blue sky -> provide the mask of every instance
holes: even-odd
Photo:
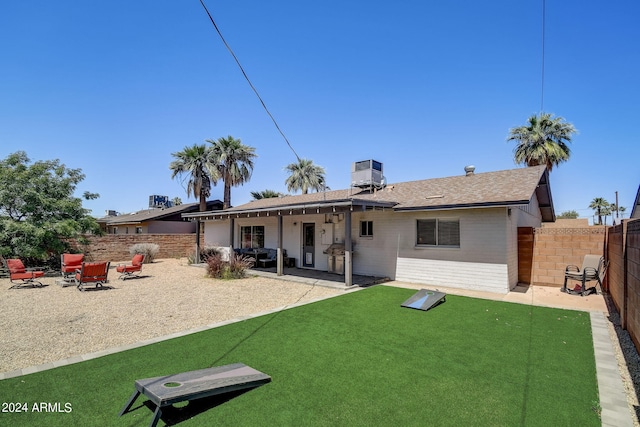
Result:
[[[223,1],[205,1],[216,23],[298,155],[324,167],[330,189],[348,188],[352,162],[371,158],[382,162],[388,183],[464,174],[463,166],[473,164],[479,173],[514,168],[513,143],[505,142],[510,128],[521,125],[541,108],[542,44],[542,0],[514,0],[432,2],[413,0],[394,2],[350,0],[316,2],[243,0]],[[149,195],[158,194],[194,202],[168,169],[172,153],[192,144],[231,135],[256,148],[257,157],[251,182],[231,190],[233,206],[250,201],[250,191],[272,190],[286,192],[284,166],[297,160],[255,96],[197,0],[115,0],[99,2],[33,0],[28,2],[2,2],[0,9],[0,158],[21,149],[33,160],[59,159],[68,167],[82,169],[86,177],[77,190],[96,192],[102,197],[84,204],[97,217],[109,208],[124,213],[147,208]],[[551,172],[551,185],[556,213],[572,209],[591,219],[590,201],[596,196],[615,202],[615,191],[629,215],[640,181],[638,132],[640,57],[640,2],[623,0],[608,4],[587,0],[546,0],[544,110],[565,118],[579,130],[571,145],[572,159]],[[212,189],[212,198],[223,199],[222,183]]]

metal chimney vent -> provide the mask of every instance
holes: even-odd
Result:
[[[469,165],[464,168],[467,177],[468,176],[473,175],[475,170],[475,166],[471,165]]]
[[[384,186],[383,167],[382,163],[374,160],[367,160],[363,161],[355,162],[352,164],[351,187],[370,187],[372,186],[379,187]]]

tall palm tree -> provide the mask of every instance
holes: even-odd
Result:
[[[172,172],[172,180],[177,176],[184,182],[183,176],[188,174],[188,178],[186,191],[188,196],[192,195],[199,200],[199,211],[206,211],[206,201],[211,193],[211,184],[217,182],[218,176],[218,171],[215,166],[211,161],[210,152],[208,148],[205,144],[200,145],[196,144],[190,147],[185,147],[182,151],[171,153],[175,160],[170,163],[169,167]]]
[[[602,226],[602,217],[609,209],[610,204],[605,199],[600,197],[595,197],[592,201],[589,206],[590,209],[594,209],[596,211],[598,218],[598,224]]]
[[[255,148],[242,144],[241,139],[236,139],[230,136],[219,138],[215,141],[211,140],[205,140],[212,144],[211,150],[212,158],[217,166],[220,178],[224,183],[224,192],[223,209],[231,208],[231,187],[241,185],[250,180],[253,169],[253,159],[257,157],[255,153]]]
[[[325,171],[323,167],[316,165],[314,165],[312,160],[304,159],[299,159],[298,163],[290,163],[285,169],[290,175],[285,181],[288,191],[294,191],[302,190],[302,194],[307,194],[309,190],[321,191],[325,189]]]
[[[279,197],[283,195],[282,193],[267,189],[268,190],[260,191],[254,191],[250,192],[250,193],[254,200],[258,200],[268,198],[275,198]]]
[[[545,165],[550,172],[554,166],[568,160],[570,156],[570,150],[567,144],[571,142],[571,136],[577,132],[573,125],[564,121],[562,117],[553,117],[548,113],[540,113],[539,117],[535,114],[529,117],[527,125],[510,129],[507,141],[516,141],[517,145],[514,150],[514,159],[517,164],[523,163],[528,166]]]

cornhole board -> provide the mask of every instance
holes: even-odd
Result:
[[[426,311],[441,303],[446,301],[446,294],[441,292],[425,289],[421,289],[411,297],[400,305],[403,307],[416,309]]]
[[[165,376],[136,380],[134,385],[136,389],[125,406],[121,411],[119,416],[127,413],[137,398],[141,394],[147,397],[156,407],[150,427],[155,427],[162,414],[162,408],[180,402],[197,399],[259,386],[271,381],[271,377],[242,363],[233,364]]]

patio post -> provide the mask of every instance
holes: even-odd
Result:
[[[196,219],[195,229],[196,243],[195,263],[198,264],[200,263],[200,219]]]
[[[277,226],[277,251],[276,264],[277,276],[283,276],[283,260],[282,247],[283,219],[282,215],[278,215]]]
[[[345,286],[350,287],[352,284],[352,247],[351,224],[351,210],[347,210],[345,213],[345,257],[344,264],[345,282]]]

